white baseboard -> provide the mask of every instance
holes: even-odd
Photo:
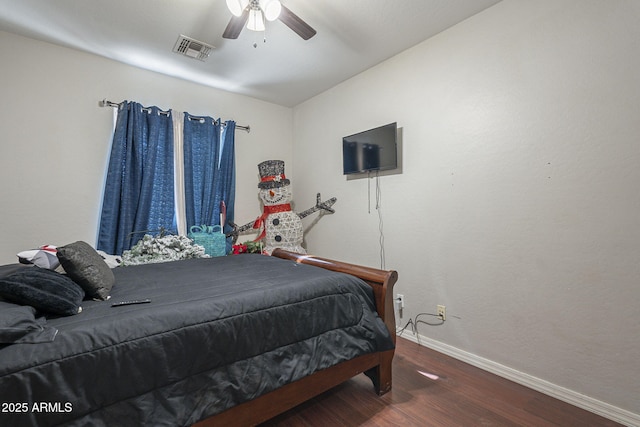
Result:
[[[636,414],[581,394],[571,390],[489,360],[421,335],[415,335],[406,331],[400,336],[404,338],[482,369],[555,398],[627,426],[632,427],[640,427],[640,414]]]

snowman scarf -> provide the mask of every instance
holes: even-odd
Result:
[[[291,206],[289,203],[273,205],[265,205],[263,208],[263,214],[254,221],[253,228],[258,229],[262,228],[260,235],[253,241],[258,241],[262,239],[266,236],[266,230],[265,221],[269,214],[282,212],[291,211]]]

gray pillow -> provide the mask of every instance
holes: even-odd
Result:
[[[53,341],[57,333],[57,329],[46,325],[46,318],[35,318],[35,308],[30,306],[22,306],[4,302],[0,302],[0,344],[25,343],[36,343]]]
[[[44,312],[62,315],[74,315],[81,311],[81,303],[85,294],[82,288],[67,277],[54,271],[37,267],[24,268],[10,275],[0,279],[0,296],[9,301],[33,307]]]
[[[108,300],[110,292],[115,282],[115,278],[112,271],[95,249],[85,242],[81,241],[77,241],[68,245],[57,247],[57,256],[67,275],[84,289],[88,297],[99,300]]]

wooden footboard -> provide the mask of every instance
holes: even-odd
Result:
[[[276,416],[334,387],[360,373],[367,372],[372,379],[375,390],[380,395],[390,391],[392,383],[392,362],[394,351],[390,350],[361,356],[315,373],[257,398],[229,409],[219,414],[198,422],[194,427],[218,426],[249,426],[258,424]],[[397,271],[386,271],[308,255],[297,254],[276,248],[271,255],[273,256],[334,271],[346,273],[360,278],[371,286],[373,290],[378,314],[385,323],[395,343],[396,331],[393,300],[393,287],[398,278]]]

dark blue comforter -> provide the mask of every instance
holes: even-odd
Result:
[[[117,279],[109,301],[84,301],[82,313],[71,317],[49,318],[47,323],[60,331],[51,343],[6,345],[0,349],[0,425],[16,425],[171,426],[188,425],[320,370],[364,354],[394,348],[388,331],[376,313],[372,293],[368,285],[354,277],[263,255],[241,255],[118,268],[113,271]],[[150,298],[151,304],[110,307],[113,301]]]

